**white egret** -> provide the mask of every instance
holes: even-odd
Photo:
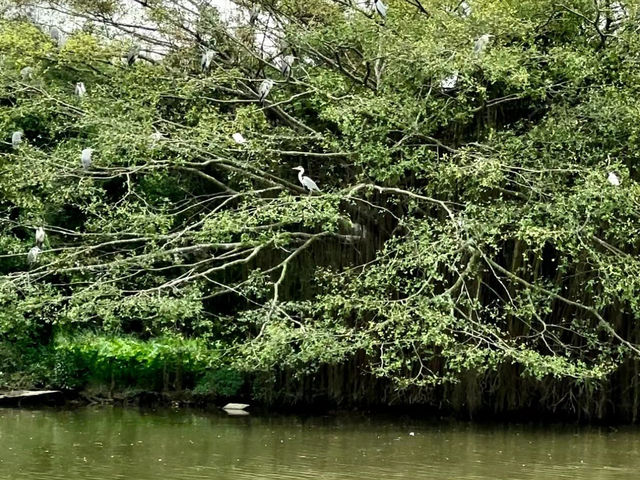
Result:
[[[46,236],[46,234],[43,228],[44,227],[37,227],[35,233],[35,238],[36,244],[38,247],[42,246],[45,240]]]
[[[81,161],[82,167],[86,170],[90,168],[92,164],[92,154],[94,150],[94,149],[90,148],[86,148],[82,150],[81,155]]]
[[[474,43],[473,51],[474,55],[478,56],[482,54],[486,48],[490,41],[490,39],[495,35],[488,34],[484,34],[478,38]]]
[[[133,45],[130,49],[127,54],[127,64],[130,66],[134,64],[138,58],[140,51],[140,47],[137,45]]]
[[[444,91],[448,91],[453,90],[456,88],[458,80],[459,72],[455,70],[452,74],[442,79],[440,83],[441,89]]]
[[[56,43],[58,47],[62,47],[65,44],[66,40],[64,35],[60,29],[54,26],[49,29],[49,34],[51,39]]]
[[[163,140],[164,138],[163,134],[161,132],[155,131],[149,135],[149,139],[150,139],[153,144],[154,142],[154,144]]]
[[[300,166],[293,168],[293,170],[298,170],[298,179],[304,188],[308,189],[310,195],[314,191],[320,192],[320,190],[315,182],[307,176],[303,175],[304,173],[304,168]]]
[[[210,70],[211,64],[215,56],[215,52],[212,50],[207,50],[202,54],[201,61],[201,69],[204,71]]]
[[[468,2],[464,0],[459,4],[458,9],[459,13],[462,18],[467,18],[471,15],[472,11],[472,9]]]
[[[619,186],[620,184],[620,180],[618,176],[613,172],[609,172],[608,177],[607,179],[610,184],[614,186]]]
[[[259,96],[259,100],[263,105],[265,101],[270,92],[274,85],[274,81],[270,79],[265,79],[260,85],[258,90]]]
[[[243,144],[246,143],[246,140],[241,133],[237,132],[232,135],[233,140],[237,143],[239,144]]]
[[[12,135],[12,146],[14,149],[17,148],[22,143],[23,139],[23,132],[21,131],[14,131]]]
[[[34,70],[32,67],[28,66],[21,69],[20,74],[23,80],[28,80],[33,79],[33,74]]]
[[[86,88],[84,83],[82,82],[77,82],[75,86],[75,94],[80,97],[83,97],[86,93]]]
[[[30,266],[34,265],[38,260],[39,255],[43,252],[42,251],[38,246],[33,246],[29,251],[27,255],[27,261],[29,265]]]
[[[611,22],[610,26],[613,28],[619,28],[623,21],[627,19],[629,14],[626,8],[622,2],[615,1],[610,5],[611,17]]]
[[[376,11],[382,18],[386,18],[387,14],[388,6],[384,4],[382,0],[376,0],[374,4],[374,7]]]

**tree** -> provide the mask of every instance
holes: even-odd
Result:
[[[464,404],[502,402],[500,409],[519,408],[541,399],[548,406],[603,414],[608,397],[634,415],[638,406],[637,359],[639,192],[636,163],[637,77],[634,60],[640,50],[634,26],[638,5],[574,0],[569,2],[477,0],[466,17],[452,0],[391,0],[384,19],[365,2],[336,0],[240,2],[228,12],[206,2],[149,1],[53,2],[40,9],[62,15],[65,44],[53,42],[39,19],[52,17],[33,12],[3,21],[0,125],[5,133],[22,130],[26,141],[16,150],[6,147],[1,162],[2,241],[0,330],[8,338],[44,345],[57,335],[90,331],[148,339],[170,334],[216,341],[235,367],[251,372],[291,372],[301,378],[332,366],[367,372],[388,382],[405,401],[429,401],[436,394],[455,404],[455,390],[476,385],[481,396]],[[49,241],[37,265],[27,269],[26,255],[41,224]],[[300,164],[320,186],[321,194],[307,195],[292,169]],[[94,148],[92,167],[83,171],[79,157],[84,148]],[[199,60],[207,49],[215,52],[210,68],[202,70]],[[262,103],[259,88],[265,78],[275,81]],[[86,83],[87,96],[74,96],[77,81]],[[480,52],[473,44],[486,33],[489,42]],[[133,46],[138,46],[136,62],[124,61]],[[622,180],[617,187],[606,181],[612,171]],[[26,66],[33,68],[32,79],[19,74]]]

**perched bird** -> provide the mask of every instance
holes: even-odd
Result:
[[[35,232],[35,236],[36,246],[41,247],[45,241],[46,235],[45,231],[44,231],[43,227],[37,227]]]
[[[293,170],[298,170],[298,179],[304,188],[308,189],[310,195],[314,191],[320,192],[320,190],[315,182],[307,176],[304,176],[304,168],[300,166],[293,168]]]
[[[265,79],[260,85],[258,90],[259,96],[259,100],[263,105],[265,101],[270,92],[274,85],[274,81],[270,79]]]
[[[94,149],[90,148],[86,148],[82,150],[81,155],[81,161],[82,167],[86,170],[90,168],[92,164],[92,154],[94,150]]]
[[[39,255],[43,252],[42,251],[38,246],[33,246],[29,251],[27,255],[27,261],[29,265],[30,266],[34,265],[38,260]]]
[[[202,54],[201,61],[201,67],[203,71],[208,71],[215,56],[215,52],[212,50],[207,50]]]
[[[616,1],[610,5],[611,16],[611,20],[610,27],[614,29],[620,27],[623,22],[628,18],[629,14],[626,8],[622,2]]]
[[[137,45],[133,45],[130,49],[127,54],[127,64],[130,66],[134,64],[137,60],[139,56],[140,51],[140,47]]]
[[[293,55],[287,55],[280,58],[279,65],[280,70],[283,76],[287,78],[291,75],[291,71],[295,58]]]
[[[467,18],[471,15],[472,11],[471,7],[467,1],[464,0],[459,4],[458,9],[459,13],[462,18]]]
[[[452,74],[442,79],[440,83],[441,89],[444,91],[448,91],[453,90],[456,88],[458,80],[459,72],[455,70]]]
[[[614,186],[619,186],[620,184],[620,180],[618,176],[613,172],[609,172],[608,177],[607,179],[610,184]]]
[[[23,80],[29,80],[33,78],[33,74],[34,70],[32,67],[28,66],[21,69],[20,74]]]
[[[493,36],[494,35],[488,34],[482,34],[474,43],[473,51],[474,55],[478,56],[482,54]]]
[[[241,133],[234,133],[232,136],[233,140],[237,143],[239,144],[243,144],[246,143],[246,140]]]
[[[259,17],[261,11],[257,8],[252,8],[249,13],[249,23],[250,25],[254,25],[257,21]]]
[[[382,18],[386,18],[387,14],[388,6],[384,4],[382,0],[376,0],[374,4],[374,7],[376,11]]]
[[[165,138],[163,134],[161,132],[155,131],[149,135],[149,139],[151,142],[153,146],[154,146]]]
[[[58,27],[53,26],[49,30],[49,34],[51,39],[56,43],[58,47],[62,47],[65,44],[66,40],[64,35]]]
[[[12,135],[12,146],[14,149],[19,147],[23,140],[23,132],[21,131],[14,131]]]
[[[84,83],[82,82],[77,82],[75,86],[75,94],[80,97],[83,97],[86,93],[86,88]]]

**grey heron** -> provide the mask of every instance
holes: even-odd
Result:
[[[15,149],[19,147],[23,140],[23,132],[21,131],[14,131],[12,135],[12,147]]]
[[[259,17],[260,13],[260,10],[255,7],[249,10],[249,23],[250,25],[254,25],[257,21]]]
[[[264,104],[266,99],[274,85],[274,81],[270,79],[265,79],[260,85],[258,91],[259,95],[259,99],[262,104]]]
[[[37,227],[35,233],[35,238],[36,244],[39,248],[40,247],[42,246],[46,238],[46,234],[43,228],[44,227]]]
[[[446,77],[441,80],[440,85],[442,90],[445,91],[450,91],[455,89],[457,85],[459,73],[458,71],[454,71],[453,73]]]
[[[613,172],[609,172],[608,177],[607,179],[610,184],[614,186],[619,186],[620,184],[620,180],[618,176]]]
[[[476,41],[475,39],[473,50],[474,55],[478,56],[482,54],[489,43],[491,38],[495,35],[489,34],[482,34]]]
[[[246,143],[246,140],[242,134],[238,132],[237,132],[233,134],[232,137],[235,142],[239,144],[243,144]]]
[[[304,175],[304,169],[302,166],[298,166],[292,169],[298,171],[298,179],[304,188],[308,189],[310,195],[314,191],[320,192],[320,190],[315,182],[309,177]]]
[[[27,261],[29,265],[30,266],[34,265],[38,260],[39,255],[43,252],[42,251],[38,246],[33,246],[29,251],[27,255]]]
[[[209,49],[204,52],[203,53],[201,59],[201,69],[204,71],[208,71],[215,56],[215,52],[214,51]]]
[[[280,59],[279,63],[279,67],[281,72],[284,77],[288,78],[291,74],[292,67],[296,58],[292,55],[286,55]]]
[[[23,80],[29,80],[33,78],[33,74],[34,70],[32,67],[28,66],[21,69],[20,74]]]
[[[86,170],[90,168],[92,164],[92,156],[94,149],[90,148],[86,148],[82,150],[81,155],[81,163],[82,167]]]
[[[49,34],[51,39],[56,43],[58,47],[62,47],[64,44],[66,40],[64,35],[61,30],[57,27],[54,26],[49,29]]]
[[[382,0],[376,0],[374,4],[374,7],[376,11],[382,18],[386,18],[388,9],[388,6],[384,4]]]
[[[127,54],[127,64],[130,66],[134,64],[137,60],[139,56],[140,51],[140,47],[137,45],[133,45],[130,49]]]
[[[75,94],[79,97],[83,97],[86,93],[86,88],[84,83],[82,82],[77,82],[75,86]]]

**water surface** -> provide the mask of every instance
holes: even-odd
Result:
[[[430,479],[509,479],[640,479],[640,430],[631,427],[619,429],[569,426],[482,425],[345,416],[333,417],[231,417],[188,410],[155,412],[115,408],[85,408],[71,411],[0,409],[0,479],[102,479],[170,479],[174,480],[227,479]]]

